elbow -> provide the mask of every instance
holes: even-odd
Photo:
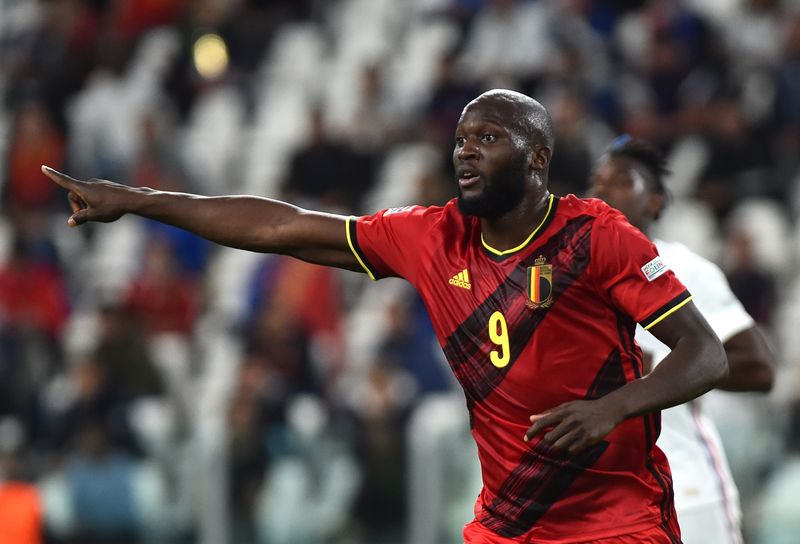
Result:
[[[729,367],[727,357],[723,354],[721,361],[718,365],[718,369],[717,374],[714,381],[714,387],[718,386],[722,384],[728,379],[729,375]]]
[[[712,360],[716,363],[712,366],[713,370],[710,374],[712,375],[711,382],[711,388],[719,386],[725,382],[729,378],[730,370],[727,355],[721,343],[717,340],[715,344],[715,351]]]
[[[751,376],[752,391],[764,393],[769,393],[772,389],[774,385],[774,370],[768,363],[761,363]]]

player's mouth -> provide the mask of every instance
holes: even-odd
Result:
[[[481,178],[479,172],[475,169],[467,167],[463,167],[458,169],[457,174],[459,187],[463,190],[477,185]]]

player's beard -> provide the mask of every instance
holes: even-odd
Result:
[[[517,158],[513,159],[503,168],[495,172],[490,180],[484,180],[484,187],[480,194],[475,196],[465,197],[459,186],[458,204],[460,211],[464,214],[489,219],[496,219],[506,214],[519,204],[524,195],[526,186],[525,173],[525,162],[526,158],[524,154],[520,154]]]

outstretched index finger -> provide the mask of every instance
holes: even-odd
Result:
[[[62,187],[69,190],[74,190],[79,183],[79,181],[56,170],[44,165],[42,165],[41,169],[44,174],[56,183]]]

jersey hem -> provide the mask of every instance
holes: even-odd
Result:
[[[529,544],[581,544],[603,539],[633,535],[640,532],[660,527],[662,524],[656,520],[634,524],[622,528],[616,527],[608,532],[599,532],[589,533],[569,538],[569,540],[561,538],[548,538],[536,535],[522,535],[515,537],[505,537],[488,528],[477,519],[475,521],[484,529],[501,539],[510,543]]]
[[[381,277],[373,272],[374,267],[371,265],[361,249],[358,243],[356,230],[357,230],[354,216],[349,216],[346,221],[346,236],[349,248],[358,262],[367,274],[371,280],[376,281]],[[350,226],[351,221],[353,221],[353,227]]]
[[[652,327],[657,324],[682,307],[689,303],[692,299],[692,295],[686,290],[644,319],[640,323],[645,330],[648,330]]]

